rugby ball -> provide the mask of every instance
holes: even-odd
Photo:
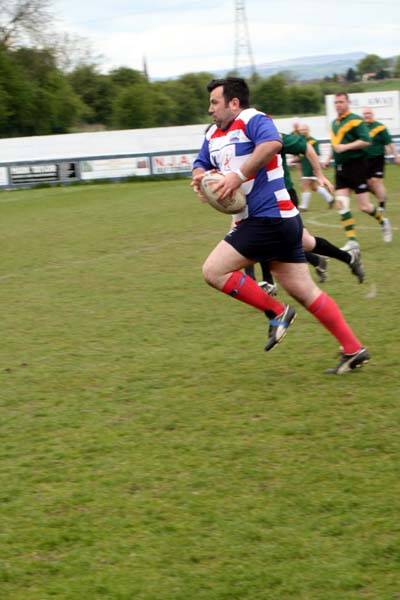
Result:
[[[235,214],[241,212],[246,205],[246,197],[243,191],[239,188],[230,196],[220,199],[218,195],[214,190],[215,185],[219,183],[224,177],[223,173],[216,171],[207,171],[201,180],[200,186],[202,194],[204,195],[210,205],[217,210],[226,214]]]

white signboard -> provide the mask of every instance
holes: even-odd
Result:
[[[4,186],[8,185],[8,179],[7,168],[3,167],[0,167],[0,186]]]
[[[40,164],[22,164],[11,166],[9,171],[10,173],[10,181],[12,185],[25,184],[54,183],[71,179],[76,179],[76,163],[74,162],[65,161],[61,162]]]
[[[148,157],[127,157],[125,158],[116,158],[80,161],[81,179],[84,180],[103,179],[122,178],[132,176],[139,176],[150,175],[150,169]]]
[[[152,156],[152,169],[154,174],[163,174],[187,172],[191,172],[193,163],[198,154],[181,154],[157,156]]]
[[[59,166],[55,163],[51,164],[44,164],[24,165],[10,166],[10,174],[11,182],[14,184],[23,183],[21,184],[30,183],[53,182],[58,181],[59,175]]]
[[[388,129],[391,134],[400,134],[400,91],[385,91],[383,92],[375,92],[349,93],[351,111],[362,116],[362,111],[364,107],[372,108],[375,116],[375,120],[382,122]],[[332,121],[337,117],[334,105],[334,95],[325,95],[326,112],[329,129]]]

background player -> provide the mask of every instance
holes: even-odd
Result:
[[[359,209],[377,220],[382,229],[384,241],[388,239],[388,232],[391,228],[389,220],[383,217],[381,211],[377,210],[370,201],[368,193],[367,174],[367,161],[365,149],[371,144],[371,139],[364,121],[360,116],[350,112],[350,105],[348,93],[336,93],[334,101],[337,117],[332,123],[332,130],[331,139],[333,155],[335,163],[336,187],[335,199],[346,235],[347,241],[343,249],[347,250],[359,246],[356,236],[355,223],[350,207],[350,195],[351,191],[355,192]],[[330,164],[330,156],[325,162],[325,167]]]
[[[312,192],[317,192],[325,201],[328,205],[329,209],[333,207],[334,201],[332,194],[318,181],[312,165],[306,155],[300,157],[301,173],[301,185],[302,189],[301,202],[298,208],[302,211],[308,210],[312,194]],[[319,144],[315,138],[311,136],[309,126],[302,122],[299,126],[299,134],[305,137],[307,143],[311,145],[313,149],[318,156],[320,155]]]
[[[327,280],[327,263],[326,256],[341,261],[348,265],[351,271],[358,279],[359,283],[363,282],[365,276],[359,248],[355,247],[348,250],[342,250],[324,238],[314,236],[304,227],[303,232],[303,246],[308,263],[314,265],[320,284]],[[323,175],[318,157],[312,145],[307,142],[304,136],[292,132],[291,134],[281,134],[283,143],[281,153],[285,184],[294,205],[298,205],[298,197],[291,176],[287,160],[287,154],[307,157],[317,181],[322,185],[333,191],[333,187],[329,180]],[[277,289],[267,263],[261,262],[261,267],[263,280],[259,283],[269,294],[276,294]],[[249,265],[244,271],[255,280],[254,265]]]
[[[362,114],[372,142],[370,146],[366,148],[367,158],[367,180],[369,189],[376,197],[379,203],[379,208],[382,212],[386,209],[387,196],[386,189],[384,185],[385,157],[385,151],[389,154],[393,155],[394,163],[400,165],[400,156],[389,132],[385,125],[375,120],[373,111],[369,108],[364,108]],[[385,233],[386,241],[390,242],[392,235],[390,227],[387,227]]]

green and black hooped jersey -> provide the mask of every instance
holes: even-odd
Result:
[[[282,164],[284,171],[285,186],[288,191],[294,187],[291,177],[289,168],[287,164],[286,156],[287,154],[298,155],[304,155],[307,149],[307,141],[305,137],[294,133],[289,134],[281,134],[283,144],[281,152],[282,160]]]
[[[314,174],[312,166],[309,160],[304,156],[301,159],[301,171],[303,177],[314,177]],[[318,156],[319,154],[320,156],[319,143],[316,139],[311,136],[306,137],[306,142],[310,144],[313,148]]]
[[[353,142],[359,140],[371,142],[371,140],[365,123],[361,117],[353,113],[348,113],[340,118],[335,119],[332,123],[331,132],[331,141],[332,145],[344,144]],[[358,149],[356,150],[349,150],[338,154],[334,152],[333,153],[335,164],[341,164],[357,158],[367,157],[365,149]]]
[[[392,143],[392,138],[390,134],[385,125],[376,121],[371,122],[367,122],[365,123],[368,130],[372,142],[370,146],[366,148],[366,152],[368,157],[380,156],[385,154],[385,146]]]

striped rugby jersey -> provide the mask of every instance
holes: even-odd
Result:
[[[232,122],[226,130],[222,130],[215,125],[211,126],[207,132],[201,149],[194,163],[192,168],[216,169],[225,174],[240,168],[252,153],[258,144],[269,141],[281,141],[281,137],[276,128],[271,118],[256,109],[250,108],[242,111]],[[255,176],[242,184],[241,188],[246,195],[247,205],[243,211],[235,216],[235,221],[249,217],[278,217],[289,218],[298,214],[298,210],[292,203],[284,182],[284,174],[281,156],[277,153],[268,164],[258,170]]]

